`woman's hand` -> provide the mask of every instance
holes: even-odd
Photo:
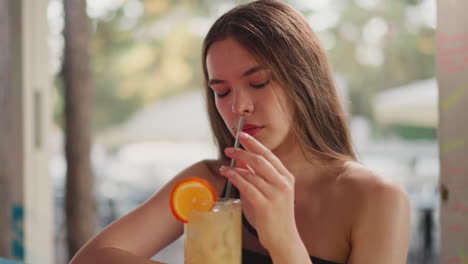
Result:
[[[220,169],[222,175],[226,176],[240,191],[242,198],[243,207],[247,214],[248,219],[258,232],[260,242],[268,251],[283,249],[288,242],[294,244],[300,240],[295,221],[294,210],[294,190],[295,178],[272,152],[248,134],[241,132],[240,137],[240,143],[244,146],[246,150],[230,148],[225,149],[225,154],[229,157],[236,160],[242,166],[235,168],[231,168],[224,166]]]

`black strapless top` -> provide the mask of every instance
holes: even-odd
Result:
[[[270,256],[266,255],[244,248],[242,248],[242,264],[272,264],[272,260]],[[248,221],[242,213],[242,222],[244,227],[253,235],[258,238],[258,235],[256,230]],[[340,264],[335,262],[325,260],[311,256],[310,255],[311,261],[312,259],[313,264]],[[231,198],[240,198],[239,192],[235,186],[232,186]],[[225,197],[226,189],[226,184],[223,191],[221,197]]]
[[[242,264],[272,264],[272,260],[270,256],[264,255],[244,248],[242,250]],[[338,264],[338,263],[325,260],[310,256],[311,260],[312,260],[313,264]]]

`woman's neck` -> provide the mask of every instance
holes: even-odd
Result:
[[[332,161],[321,159],[317,157],[307,156],[302,149],[299,144],[289,143],[291,144],[283,144],[272,152],[280,159],[283,164],[296,178],[296,182],[313,181],[317,179],[330,173],[334,173],[340,169],[343,165],[343,161],[336,160]]]

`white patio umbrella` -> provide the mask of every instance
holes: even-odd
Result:
[[[144,108],[132,116],[129,120],[99,136],[98,140],[108,147],[114,147],[129,143],[149,141],[197,141],[212,142],[212,136],[205,107],[205,101],[202,91],[197,90],[189,92],[159,101]]]
[[[436,78],[418,81],[402,86],[383,91],[374,96],[373,103],[374,112],[378,123],[385,125],[403,125],[427,127],[437,127],[438,123],[438,87]]]

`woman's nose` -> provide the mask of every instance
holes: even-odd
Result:
[[[232,106],[232,110],[235,114],[243,116],[252,114],[254,110],[254,105],[252,99],[249,94],[244,91],[239,90],[234,93],[234,98]]]

